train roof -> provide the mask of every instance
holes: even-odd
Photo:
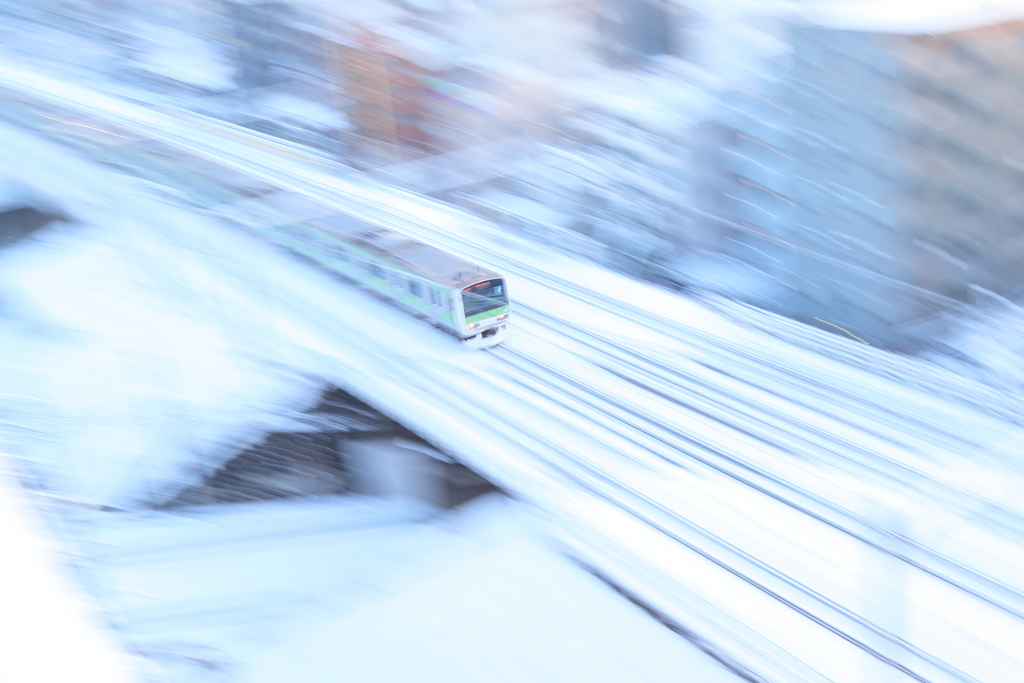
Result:
[[[273,227],[299,223],[304,223],[325,231],[399,268],[424,278],[446,288],[461,288],[484,279],[499,278],[500,274],[393,231],[335,211],[312,199],[293,193],[281,191],[243,200],[219,208],[218,212],[246,224]]]
[[[330,232],[347,242],[374,255],[395,266],[445,287],[459,289],[482,280],[502,277],[498,273],[411,238],[395,231],[370,224],[346,215],[336,214],[308,221],[311,225]]]

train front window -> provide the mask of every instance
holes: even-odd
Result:
[[[508,298],[503,279],[494,279],[474,284],[463,289],[462,295],[466,319],[503,307],[508,305]]]

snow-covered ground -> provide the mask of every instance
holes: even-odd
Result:
[[[105,627],[106,614],[96,607],[95,599],[85,594],[79,581],[67,563],[67,549],[53,535],[53,529],[23,490],[12,464],[0,448],[0,543],[4,549],[0,577],[0,680],[33,683],[74,680],[84,683],[127,683],[137,681],[138,665]]]
[[[294,661],[307,661],[308,683],[326,683],[337,680],[339,670],[350,680],[385,683],[400,680],[444,683],[489,681],[513,683],[542,680],[576,681],[580,683],[629,681],[699,683],[738,682],[740,678],[624,600],[574,562],[538,543],[522,525],[493,509],[494,500],[474,504],[453,522],[453,533],[471,536],[460,541],[475,552],[454,570],[433,575],[401,594],[300,631],[280,648],[256,659],[246,683],[270,683],[290,677]]]
[[[736,675],[624,599],[543,541],[523,506],[496,495],[470,503],[466,508],[419,521],[432,510],[350,498],[267,503],[193,510],[186,514],[127,514],[112,522],[84,514],[78,520],[97,558],[92,571],[118,604],[117,623],[130,644],[158,664],[166,681],[236,680],[250,683],[289,680],[312,683],[339,679],[365,682],[403,680],[432,681],[651,681],[738,682]]]
[[[549,512],[579,554],[772,681],[882,680],[873,667],[879,658],[892,658],[928,681],[1011,680],[1021,665],[1014,641],[1021,636],[1020,427],[985,414],[988,388],[910,360],[905,369],[921,386],[909,386],[878,370],[852,367],[840,357],[763,334],[763,314],[726,318],[690,301],[543,251],[454,210],[298,161],[228,133],[116,104],[113,116],[172,142],[369,220],[379,220],[507,272],[519,317],[515,339],[487,354],[465,354],[453,341],[222,225],[167,205],[158,211],[106,176],[100,186],[85,182],[98,173],[73,174],[85,187],[76,195],[100,203],[105,196],[149,221],[133,221],[117,248],[149,253],[141,236],[149,228],[163,258],[197,257],[199,292],[245,291],[237,305],[262,309],[260,333],[270,329],[280,365],[344,384]],[[139,496],[158,478],[129,477],[103,495]],[[41,447],[32,457],[65,457],[72,451]],[[143,282],[176,281],[151,266]],[[890,362],[887,355],[864,349],[881,369]],[[182,448],[177,454],[193,463],[205,458]],[[97,108],[99,99],[85,94],[73,99]],[[78,435],[66,429],[61,446]],[[474,395],[491,397],[482,407]]]

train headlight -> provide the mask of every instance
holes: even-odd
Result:
[[[497,316],[497,320],[500,321],[504,320],[509,316],[507,315],[509,314],[505,313]]]
[[[480,324],[475,322],[467,324],[467,329],[470,330],[475,329]]]

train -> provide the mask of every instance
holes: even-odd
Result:
[[[276,213],[269,205],[251,207],[246,216],[235,214],[232,218],[258,230],[265,238],[306,258],[383,298],[408,313],[454,336],[469,348],[490,348],[505,341],[510,335],[510,302],[505,278],[500,274],[394,231],[341,214],[314,217],[298,221],[284,219],[277,221],[267,219]]]

